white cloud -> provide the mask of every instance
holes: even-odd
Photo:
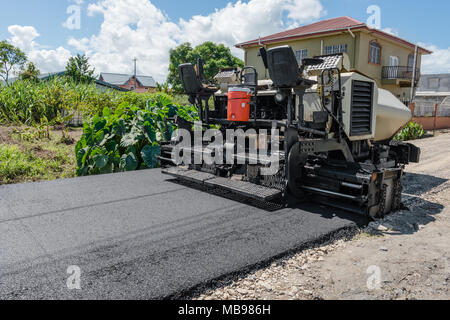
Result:
[[[68,45],[74,47],[77,51],[84,52],[88,51],[89,49],[89,38],[86,38],[76,39],[72,37],[68,40]]]
[[[435,45],[430,45],[419,43],[419,45],[433,52],[431,55],[427,55],[423,56],[422,61],[421,72],[422,74],[439,73],[450,73],[450,47],[445,49],[440,48]]]
[[[187,20],[181,19],[176,23],[148,0],[100,0],[87,6],[88,16],[103,15],[103,21],[99,33],[87,38],[76,39],[71,37],[68,41],[68,45],[77,51],[88,55],[97,72],[109,72],[130,73],[132,69],[132,59],[137,56],[139,73],[151,75],[161,82],[167,78],[169,59],[169,50],[184,42],[191,42],[194,46],[208,40],[229,46],[234,54],[243,57],[243,51],[233,47],[237,43],[250,40],[318,19],[326,14],[320,0],[261,0],[239,1],[232,3],[207,15],[196,15]],[[62,70],[70,54],[68,50],[62,47],[52,50],[44,50],[33,40],[40,35],[33,27],[12,26],[10,32],[13,36],[11,40],[26,51],[29,56],[43,72]],[[78,5],[83,1],[73,0]]]
[[[239,1],[232,3],[207,15],[196,15],[187,20],[181,19],[175,22],[147,0],[101,0],[88,6],[88,16],[99,14],[104,18],[99,33],[88,38],[76,39],[72,37],[68,41],[68,46],[81,53],[87,53],[97,72],[112,72],[131,73],[133,56],[138,58],[139,73],[153,75],[159,82],[166,79],[169,60],[169,50],[181,43],[188,41],[195,45],[208,40],[229,46],[234,54],[243,57],[243,51],[233,47],[236,43],[257,38],[318,19],[326,13],[320,0],[261,0]],[[35,41],[40,35],[34,27],[14,25],[7,28],[11,35],[9,41],[23,50],[33,62],[35,62],[43,73],[64,70],[67,61],[71,54],[67,48],[48,49]],[[419,44],[435,53],[422,58],[422,73],[450,73],[450,48],[440,48],[431,44]],[[398,30],[384,27],[384,31],[398,36]],[[71,0],[77,4],[82,5],[83,0]]]
[[[242,57],[244,52],[233,47],[237,43],[252,39],[320,18],[325,12],[319,0],[251,0],[247,2],[239,1],[232,3],[221,9],[217,9],[209,15],[196,15],[188,20],[180,19],[176,24],[159,9],[147,0],[102,0],[88,6],[88,15],[93,16],[97,14],[103,15],[104,19],[99,33],[88,40],[84,39],[79,40],[71,39],[69,43],[79,50],[84,48],[91,58],[91,62],[96,66],[97,71],[112,72],[131,72],[132,66],[132,58],[137,56],[139,72],[152,75],[159,81],[164,81],[167,75],[169,60],[169,50],[182,42],[191,42],[194,46],[207,40],[222,43],[230,47],[235,55]],[[283,22],[284,13],[288,18],[287,23]]]
[[[388,27],[381,30],[387,33],[395,36],[399,36],[399,32],[396,30],[392,28],[390,28]]]
[[[31,50],[36,44],[34,41],[35,38],[40,36],[40,35],[33,26],[25,26],[13,25],[8,27],[8,30],[12,37],[10,40],[11,44],[17,47],[26,52]]]
[[[252,0],[247,3],[239,1],[234,4],[229,3],[225,8],[218,10],[207,16],[195,16],[187,21],[181,19],[179,23],[180,31],[178,41],[189,41],[194,44],[198,44],[204,41],[210,40],[223,43],[232,48],[233,53],[242,57],[244,51],[234,48],[235,44],[280,31],[287,28],[292,28],[298,26],[298,24],[308,22],[321,17],[325,13],[319,0]],[[287,23],[283,22],[283,14],[287,14],[288,19]]]
[[[283,7],[288,13],[287,17],[292,20],[294,24],[309,22],[318,19],[323,16],[326,12],[323,7],[320,1],[312,0],[294,0],[290,1],[287,1]]]
[[[93,35],[88,41],[82,39],[81,41],[71,40],[71,44],[79,48],[83,46],[87,47],[86,53],[89,55],[91,63],[96,67],[97,72],[109,72],[132,73],[132,59],[137,56],[139,73],[152,75],[160,81],[164,80],[167,74],[168,64],[168,54],[170,49],[178,44],[173,38],[179,30],[176,24],[172,23],[163,13],[150,2],[145,0],[124,0],[120,1],[110,0],[103,0],[88,6],[88,15],[102,14],[104,18],[100,31],[97,35]]]
[[[63,47],[59,47],[53,50],[43,49],[35,40],[40,35],[34,27],[30,26],[24,26],[14,25],[7,28],[12,37],[9,39],[10,43],[18,47],[27,54],[28,58],[36,64],[42,73],[54,72],[64,70],[67,61],[71,55],[69,50]]]
[[[28,54],[29,59],[35,63],[38,67],[41,73],[58,72],[65,70],[68,59],[72,56],[70,51],[63,47],[59,47],[53,50],[39,49],[35,49],[31,50]]]

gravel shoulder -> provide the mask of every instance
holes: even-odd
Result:
[[[275,261],[267,268],[252,271],[240,277],[216,282],[213,288],[198,294],[194,299],[380,299],[449,299],[450,265],[450,133],[444,133],[437,136],[413,142],[422,149],[421,163],[408,166],[405,178],[404,201],[406,209],[388,216],[384,220],[370,223],[369,226],[356,235],[341,234],[339,239]]]

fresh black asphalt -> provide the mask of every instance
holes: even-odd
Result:
[[[175,183],[156,169],[150,170],[36,183],[0,186],[0,299],[159,299],[171,296],[217,278],[272,259],[341,229],[354,227],[356,223],[361,223],[361,217],[317,204],[303,203],[271,212],[205,192],[200,191]],[[78,266],[81,271],[80,282],[81,290],[70,290],[66,283],[69,276],[67,270],[69,266]]]

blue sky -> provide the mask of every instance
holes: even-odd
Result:
[[[412,42],[424,44],[438,50],[438,57],[449,64],[444,66],[449,68],[450,37],[446,34],[450,28],[450,21],[448,17],[450,10],[450,1],[444,0],[422,1],[376,0],[248,0],[236,5],[236,1],[210,0],[181,1],[169,0],[99,0],[15,0],[2,7],[0,14],[0,39],[14,39],[9,27],[18,25],[13,32],[16,37],[12,42],[22,45],[43,69],[61,68],[62,61],[69,55],[83,50],[93,57],[94,65],[98,58],[98,68],[109,71],[126,72],[128,62],[132,51],[125,49],[132,47],[142,62],[148,62],[145,66],[141,64],[140,69],[147,73],[154,72],[157,78],[163,78],[167,67],[162,59],[155,62],[156,55],[149,54],[150,49],[156,51],[167,60],[165,51],[186,39],[194,43],[209,40],[220,42],[232,46],[233,41],[242,40],[282,30],[291,26],[305,24],[323,19],[347,15],[365,22],[368,17],[366,10],[369,5],[378,5],[381,9],[381,28],[388,28],[403,38]],[[81,12],[81,28],[77,30],[69,30],[62,25],[70,15],[65,12],[70,5],[79,5]],[[121,43],[123,50],[113,43],[112,39],[123,41],[128,31],[132,35],[129,43]],[[199,15],[208,20],[206,26],[207,32],[203,32],[204,25],[191,17]],[[259,16],[258,9],[270,16],[266,22]],[[107,58],[108,66],[100,60],[100,53]],[[164,36],[171,40],[159,47]],[[128,7],[142,8],[130,14]],[[232,24],[235,29],[247,30],[242,34],[233,31]],[[94,10],[92,4],[101,4],[101,9]],[[286,8],[280,11],[278,7],[290,3]],[[256,16],[246,20],[254,11]],[[120,56],[122,51],[127,51],[126,56]],[[234,22],[227,26],[231,16]],[[155,24],[147,20],[159,20]],[[24,42],[34,43],[28,47]],[[103,44],[108,44],[109,48],[103,48]],[[132,30],[125,29],[127,24]],[[184,19],[185,23],[180,23],[180,19]],[[24,29],[25,25],[33,28]],[[430,68],[438,68],[430,64]],[[223,9],[228,5],[230,9]]]

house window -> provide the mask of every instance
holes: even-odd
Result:
[[[414,68],[414,54],[409,54],[408,57],[408,72],[412,72]]]
[[[440,88],[439,87],[439,78],[432,78],[428,79],[428,84],[429,88],[434,89]]]
[[[337,44],[339,45],[325,46],[325,53],[326,55],[342,53],[347,53],[347,44]]]
[[[390,56],[389,62],[389,66],[394,67],[398,67],[399,65],[399,58],[396,56]]]
[[[381,64],[381,47],[376,41],[372,41],[370,42],[369,53],[369,62],[375,64]]]
[[[303,59],[308,57],[308,49],[300,49],[302,50],[297,50],[295,53],[297,61],[300,64],[302,64],[302,61]]]
[[[389,67],[387,71],[388,71],[388,79],[394,79],[398,78],[398,74],[399,68],[398,69],[399,63],[399,58],[396,56],[390,56],[389,59]]]

